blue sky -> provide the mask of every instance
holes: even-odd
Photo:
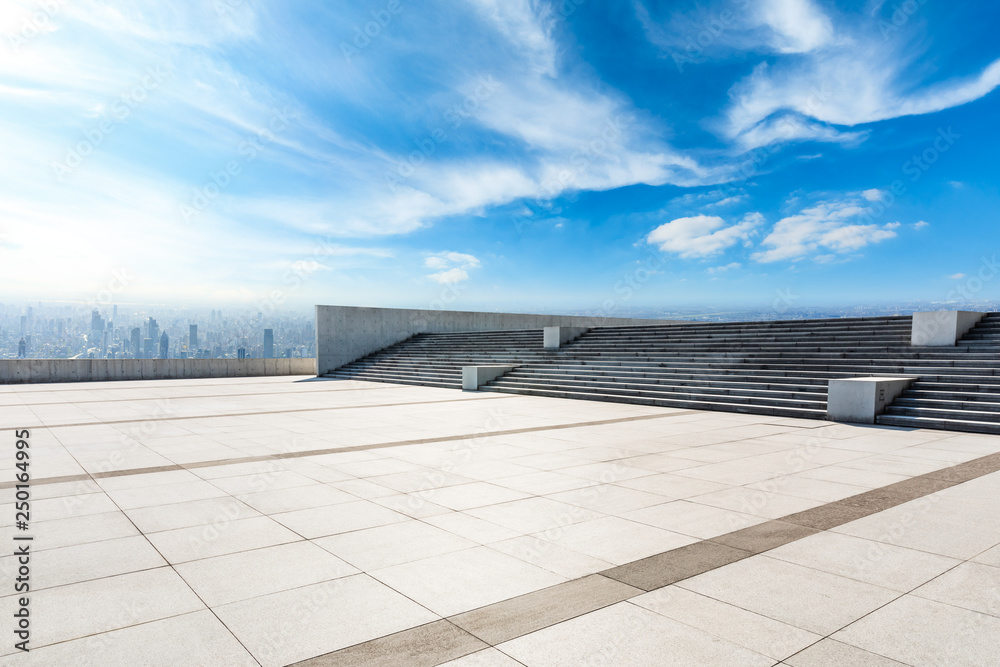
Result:
[[[765,306],[790,293],[798,305],[840,305],[909,300],[954,301],[1000,298],[991,262],[998,245],[1000,66],[1000,8],[988,3],[769,0],[710,2],[490,0],[338,2],[239,0],[157,1],[7,0],[0,13],[0,299],[89,300],[110,292],[117,302],[302,306],[316,303],[519,310]]]

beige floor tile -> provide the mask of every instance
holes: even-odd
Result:
[[[269,491],[318,484],[315,480],[293,471],[285,470],[266,472],[240,476],[219,478],[211,480],[211,484],[232,495],[239,495],[259,493]]]
[[[1000,567],[1000,545],[987,550],[977,556],[973,560],[976,562],[994,566],[995,567]]]
[[[525,534],[538,532],[600,517],[602,514],[573,505],[539,497],[535,497],[516,501],[472,509],[466,513]]]
[[[678,583],[678,586],[757,613],[820,635],[827,635],[896,598],[899,594],[894,591],[808,568],[758,555]]]
[[[267,516],[254,517],[152,533],[147,536],[156,548],[170,563],[174,564],[286,543],[300,541],[302,537],[277,523]]]
[[[264,514],[271,514],[330,505],[345,502],[356,501],[357,497],[330,486],[319,484],[308,485],[272,490],[237,496],[238,499],[251,507]]]
[[[619,482],[619,486],[650,492],[673,499],[681,499],[729,488],[733,485],[681,476],[668,473],[663,473]]]
[[[913,595],[964,608],[973,611],[1000,617],[1000,568],[971,562],[961,564],[913,591]]]
[[[695,542],[695,538],[617,517],[605,517],[555,528],[534,534],[538,538],[601,560],[618,565],[666,551]]]
[[[521,663],[494,648],[490,648],[442,664],[440,667],[523,667]]]
[[[986,517],[972,515],[960,504],[943,500],[941,493],[925,497],[834,528],[835,532],[960,559],[969,559],[1000,542],[1000,521]]]
[[[54,665],[73,665],[77,667],[105,667],[113,665],[141,665],[145,667],[173,667],[178,664],[193,667],[257,667],[257,663],[217,618],[208,609],[126,628],[120,630],[41,648],[28,653],[0,658],[0,665],[7,667],[50,667]]]
[[[225,492],[202,480],[198,481],[133,488],[107,492],[113,501],[124,510],[135,509],[226,496]]]
[[[322,507],[300,510],[272,515],[274,520],[309,539],[411,520],[403,515],[369,501],[361,500]]]
[[[364,571],[370,571],[477,546],[476,542],[465,539],[440,528],[418,521],[402,522],[315,539],[315,544]]]
[[[796,627],[687,590],[674,585],[644,594],[629,601],[634,604],[698,629],[702,631],[776,660],[781,660],[820,640],[821,636]]]
[[[36,552],[31,556],[31,586],[34,591],[164,566],[166,562],[149,543],[145,537],[134,536],[64,547]],[[12,581],[17,567],[15,556],[8,556],[0,559],[0,571],[8,581]]]
[[[31,533],[35,539],[32,549],[38,551],[125,537],[135,536],[140,533],[126,515],[121,512],[110,512],[35,523],[31,527]]]
[[[979,667],[996,664],[996,658],[1000,653],[1000,619],[995,617],[910,595],[906,595],[834,634],[831,638],[910,665],[946,665],[950,667]]]
[[[657,494],[649,493],[610,484],[601,484],[550,495],[550,499],[566,503],[610,515],[617,515],[643,507],[659,504],[663,502],[663,497]]]
[[[423,521],[480,544],[486,544],[497,541],[521,536],[523,533],[459,512],[450,513],[428,517]]]
[[[432,503],[454,510],[464,510],[507,502],[527,498],[529,494],[485,482],[473,482],[471,483],[432,489],[423,492],[419,495]]]
[[[215,613],[264,667],[279,667],[439,619],[436,615],[363,573],[225,605],[215,609]]]
[[[222,525],[230,521],[260,516],[258,512],[235,498],[225,496],[223,497],[128,510],[125,513],[142,532],[148,533],[209,524]]]
[[[211,607],[356,574],[360,571],[311,542],[296,542],[178,564],[175,569],[203,600]]]
[[[423,559],[371,572],[372,576],[442,616],[448,616],[520,595],[565,581],[565,578],[486,547],[468,549]]]
[[[195,611],[206,608],[199,598],[171,568],[162,567],[153,569],[51,588],[34,592],[30,596],[31,615],[35,619],[30,645],[33,650],[49,645]],[[6,618],[13,617],[18,595],[2,598]],[[5,643],[0,651],[6,654],[18,652],[11,644]]]
[[[822,532],[785,545],[767,552],[769,557],[797,564],[903,592],[907,592],[958,565],[959,560],[831,532]]]
[[[761,523],[768,519],[686,500],[679,500],[640,509],[623,514],[623,518],[698,538],[706,539]]]
[[[491,543],[491,548],[567,578],[576,578],[595,573],[611,567],[612,563],[598,559],[533,536],[524,536]]]
[[[494,479],[490,483],[534,495],[543,495],[581,488],[595,484],[594,482],[582,478],[565,475],[555,471],[545,471]]]
[[[807,648],[801,652],[789,658],[783,663],[793,667],[843,667],[847,666],[856,667],[903,667],[903,663],[830,639],[823,640]]]
[[[814,508],[824,504],[823,502],[766,491],[757,490],[747,487],[736,487],[697,496],[687,499],[692,502],[704,504],[771,519],[777,519],[781,517]]]
[[[529,667],[576,667],[587,664],[626,665],[633,667],[668,667],[694,665],[739,665],[743,667],[770,667],[774,660],[712,636],[627,602],[622,602],[606,608],[501,644],[495,647]]]

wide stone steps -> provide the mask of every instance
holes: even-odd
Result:
[[[421,334],[329,373],[333,377],[460,389],[463,365],[510,365],[515,369],[481,388],[486,391],[566,398],[623,402],[687,409],[707,409],[784,416],[820,418],[826,415],[827,386],[830,379],[878,375],[912,375],[920,378],[880,418],[880,423],[921,428],[944,428],[1000,433],[1000,315],[989,315],[956,346],[945,348],[910,347],[910,317],[852,318],[771,322],[711,323],[594,328],[555,352],[542,349],[542,331]]]
[[[645,405],[686,409],[713,410],[788,417],[811,418],[824,418],[826,402],[815,402],[811,408],[795,407],[787,404],[773,405],[761,405],[713,399],[702,396],[688,400],[679,397],[657,398],[643,396],[611,394],[593,391],[584,391],[521,388],[513,389],[491,384],[480,389],[486,391],[550,397],[630,403]]]
[[[876,419],[879,424],[913,428],[936,428],[974,432],[1000,434],[1000,388],[996,371],[991,375],[963,368],[960,373],[957,368],[952,373],[935,375],[925,372]],[[989,314],[962,338],[954,349],[967,351],[977,357],[976,369],[1000,368],[1000,315]],[[970,363],[962,363],[962,367],[970,367]]]

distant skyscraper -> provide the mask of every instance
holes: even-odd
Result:
[[[27,331],[27,316],[23,314],[20,318],[20,332],[23,336]]]
[[[273,329],[264,329],[263,358],[274,358],[274,344]]]
[[[197,349],[198,343],[198,324],[190,324],[189,327],[189,345],[188,343],[189,350],[193,351]]]
[[[143,351],[142,358],[147,359],[153,358],[154,350],[154,343],[152,339],[148,337],[143,340]]]
[[[117,309],[117,305],[113,305],[112,321],[118,321]]]
[[[169,338],[166,332],[163,332],[159,340],[159,359],[169,359]]]
[[[18,344],[18,358],[26,358],[26,342],[23,337]]]
[[[154,346],[159,339],[159,327],[155,319],[149,316],[146,328],[147,326],[146,337],[154,340]]]
[[[130,337],[133,358],[138,359],[142,358],[141,339],[141,333],[140,328],[136,327],[131,330]]]
[[[240,359],[245,359],[246,357],[246,349],[243,347],[239,347],[237,351],[237,358]]]

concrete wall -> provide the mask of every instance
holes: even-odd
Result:
[[[241,377],[290,375],[314,375],[316,371],[315,359],[300,359],[101,359],[34,359],[0,360],[0,384],[163,379]]]
[[[914,313],[912,323],[911,345],[918,346],[953,346],[984,317],[985,313],[970,311],[933,311]]]
[[[542,329],[547,326],[571,326],[582,327],[667,324],[679,322],[668,320],[659,320],[481,312],[327,306],[318,305],[316,309],[316,323],[318,374],[326,373],[374,352],[399,342],[417,333],[430,332],[441,333],[452,332]]]

